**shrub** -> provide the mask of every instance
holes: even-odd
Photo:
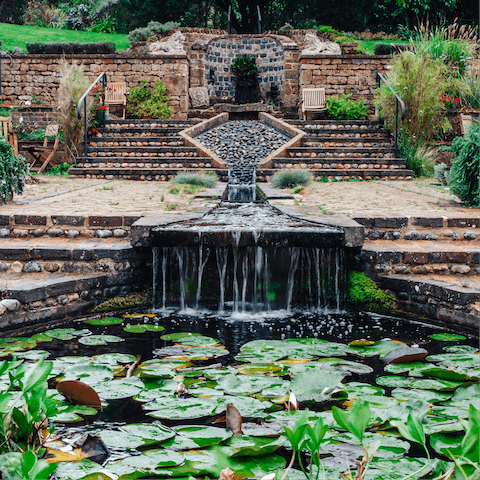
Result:
[[[443,185],[449,185],[450,181],[450,171],[448,170],[448,166],[444,163],[442,161],[442,163],[434,165],[434,178],[438,180]]]
[[[356,101],[351,100],[351,94],[344,94],[340,97],[331,97],[327,98],[327,114],[329,118],[340,120],[348,120],[363,119],[367,117],[368,108],[365,104],[363,98]]]
[[[280,26],[279,31],[283,32],[290,31],[294,30],[294,26],[288,23],[285,23],[281,28]]]
[[[455,152],[456,156],[452,163],[450,174],[450,191],[467,205],[472,206],[479,206],[480,203],[479,192],[480,144],[480,121],[474,121],[464,136],[455,138],[451,148]]]
[[[352,39],[346,36],[338,36],[334,38],[334,42],[341,44],[342,43],[351,43],[352,41]]]
[[[410,47],[407,45],[388,43],[379,42],[374,45],[374,55],[390,55],[398,53],[398,52],[408,50]]]
[[[256,75],[259,70],[259,68],[256,63],[256,59],[247,55],[240,55],[235,57],[230,68],[235,73],[240,76],[247,77],[252,77]]]
[[[152,36],[156,34],[166,33],[172,30],[174,30],[180,27],[180,23],[172,21],[164,23],[163,24],[159,22],[155,21],[150,21],[146,27],[142,27],[131,31],[130,32],[127,37],[130,42],[140,42],[145,41]]]
[[[445,116],[444,106],[440,97],[451,88],[452,83],[444,77],[446,68],[440,61],[424,57],[419,58],[410,52],[404,52],[398,56],[393,68],[387,74],[387,79],[405,104],[406,115],[404,121],[400,125],[400,133],[403,138],[404,144],[413,148],[422,145],[428,145],[442,133],[449,130],[451,126]],[[395,123],[395,98],[387,86],[383,85],[377,92],[376,103],[379,107],[381,116],[385,118],[387,126],[392,130]]]
[[[30,0],[27,4],[23,14],[23,20],[25,25],[44,27],[51,27],[53,23],[63,23],[65,16],[64,12],[63,12],[44,1]]]
[[[116,50],[116,46],[114,42],[94,43],[43,43],[40,42],[36,43],[25,43],[28,54],[54,54],[58,55],[71,54],[114,54]]]
[[[160,80],[156,80],[152,89],[148,86],[148,82],[143,80],[140,87],[135,87],[131,88],[127,104],[127,111],[134,116],[139,118],[166,119],[170,118],[173,113],[173,109],[167,105],[167,101],[171,98],[166,94],[166,87]]]
[[[26,159],[19,155],[15,155],[13,147],[4,140],[0,140],[0,199],[7,203],[9,195],[14,193],[22,195],[25,183],[25,179],[28,175],[28,163]]]
[[[339,31],[330,26],[321,26],[317,28],[317,30],[321,35],[330,39],[334,39],[335,37],[340,35]]]
[[[406,164],[407,168],[413,170],[414,176],[418,177],[423,176],[432,176],[434,172],[434,162],[436,155],[435,149],[422,145],[412,145],[403,138],[401,137],[399,140],[400,149],[402,150],[402,154],[406,159]]]
[[[271,179],[271,183],[274,187],[283,189],[288,188],[293,188],[300,185],[304,186],[308,185],[311,181],[312,177],[309,171],[305,170],[297,169],[287,170],[280,172],[276,173]]]
[[[470,68],[462,79],[462,81],[459,94],[461,98],[463,106],[464,106],[468,109],[480,109],[480,73],[474,68]]]
[[[172,181],[173,184],[185,184],[194,186],[205,187],[213,187],[216,183],[218,179],[215,173],[211,172],[205,174],[201,173],[181,174],[177,175]]]
[[[58,100],[60,112],[59,118],[62,131],[64,135],[64,142],[68,153],[72,159],[79,156],[81,147],[83,127],[84,119],[78,119],[76,109],[77,104],[81,97],[89,87],[90,83],[85,75],[81,66],[62,62],[60,65],[60,84],[58,92]]]
[[[377,284],[363,273],[351,270],[348,275],[346,300],[349,302],[356,305],[361,305],[371,309],[380,310],[396,310],[395,300],[393,296],[387,294],[377,286]]]

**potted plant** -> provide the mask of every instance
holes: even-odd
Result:
[[[0,140],[0,204],[4,204],[12,200],[14,193],[22,195],[25,183],[25,180],[28,175],[28,163],[26,159],[20,155],[15,155],[13,147],[3,140]]]
[[[236,85],[235,100],[237,104],[242,104],[259,101],[259,87],[257,75],[259,68],[256,64],[255,58],[247,55],[239,55],[233,60],[231,69],[236,75]]]

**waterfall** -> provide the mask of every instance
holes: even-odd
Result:
[[[201,245],[174,247],[158,247],[153,250],[153,306],[160,305],[164,308],[168,306],[178,306],[181,310],[190,309],[209,308],[222,313],[231,309],[232,313],[259,313],[282,309],[290,313],[296,307],[335,310],[343,309],[345,278],[345,261],[343,248],[242,246],[239,233],[234,231],[234,241],[231,245],[218,247],[208,247]]]

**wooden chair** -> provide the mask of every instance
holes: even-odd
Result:
[[[60,132],[59,125],[55,124],[51,124],[46,126],[44,142],[42,146],[34,145],[29,145],[23,146],[23,149],[29,153],[34,159],[30,166],[31,171],[38,160],[42,164],[38,170],[39,175],[46,168],[48,164],[52,162],[53,158],[59,147],[59,134]],[[53,141],[50,141],[50,137],[55,137]]]
[[[112,105],[122,105],[123,110],[123,114],[122,118],[125,119],[125,115],[127,95],[127,86],[126,82],[114,82],[108,84],[105,93],[105,103],[107,106]]]
[[[11,117],[0,117],[1,130],[0,133],[6,140],[14,149],[15,155],[18,155],[18,143],[17,134],[13,130],[13,125]]]
[[[325,88],[319,88],[315,89],[313,88],[303,88],[302,91],[302,100],[300,116],[301,120],[307,120],[307,112],[319,112],[326,111]]]

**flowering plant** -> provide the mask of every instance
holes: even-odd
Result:
[[[90,112],[89,131],[93,128],[99,127],[103,126],[105,116],[107,108],[104,104],[104,89],[102,83],[98,83],[91,91],[93,95],[93,99],[90,106]],[[101,74],[98,71],[97,74]]]
[[[440,98],[443,103],[444,101],[445,108],[448,112],[452,112],[458,110],[461,106],[461,98],[459,97],[453,98],[450,96],[442,95]]]

